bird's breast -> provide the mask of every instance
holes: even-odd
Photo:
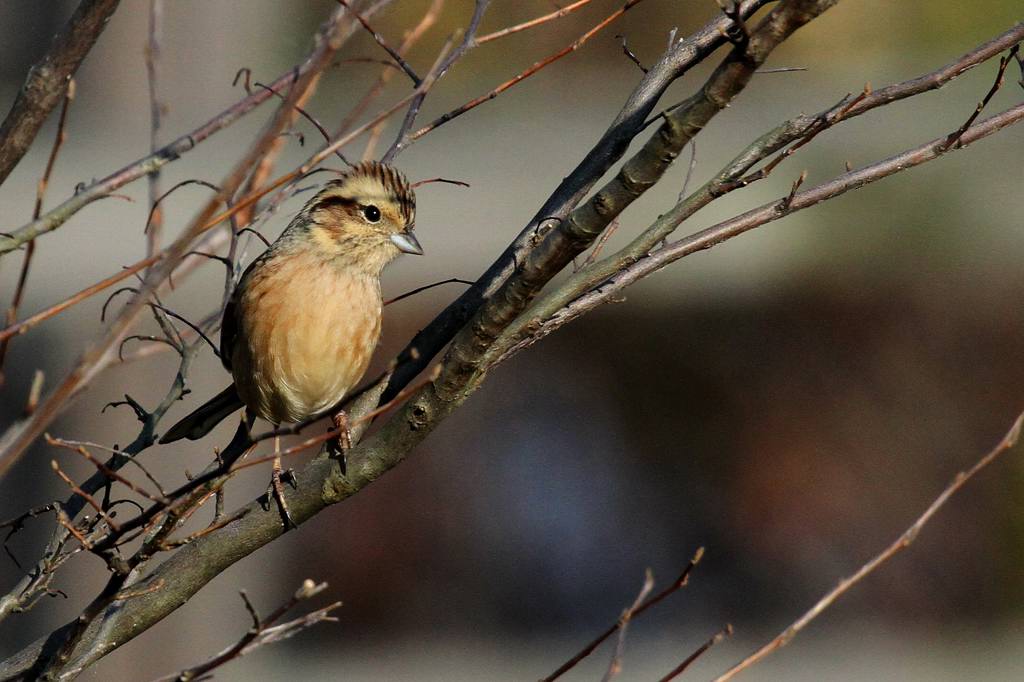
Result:
[[[292,255],[287,258],[269,260],[249,278],[238,302],[239,334],[233,350],[232,364],[234,377],[243,401],[262,417],[274,423],[301,421],[339,402],[364,374],[380,335],[381,303],[379,280],[376,276],[350,270],[318,258]]]

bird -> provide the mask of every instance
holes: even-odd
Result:
[[[223,420],[244,407],[246,436],[256,416],[274,424],[302,422],[340,403],[364,375],[380,336],[382,305],[380,278],[386,265],[402,254],[423,255],[423,250],[414,233],[416,200],[414,190],[404,175],[388,164],[372,161],[356,164],[325,186],[303,206],[274,243],[245,269],[224,310],[219,353],[234,382],[177,423],[161,437],[160,443],[201,439]]]

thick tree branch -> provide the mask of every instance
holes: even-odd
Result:
[[[596,169],[613,165],[643,126],[665,86],[696,60],[697,48],[684,59],[677,54],[678,43],[649,73],[601,144],[609,155],[583,160],[575,178],[566,181],[547,202],[560,212],[554,219],[542,209],[527,231],[506,251],[508,271],[502,271],[500,259],[477,284],[477,308],[459,307],[449,321],[470,319],[483,301],[481,312],[459,335],[445,363],[446,374],[422,388],[369,438],[348,452],[347,475],[336,460],[322,454],[296,475],[296,487],[283,493],[293,519],[299,523],[354,494],[400,462],[438,424],[467,398],[486,370],[487,353],[503,329],[519,315],[539,289],[580,250],[587,247],[634,198],[657,181],[678,150],[740,90],[770,50],[794,30],[833,3],[795,0],[781,3],[755,30],[730,33],[737,44],[703,90],[665,115],[666,124],[594,199],[572,211],[600,175]],[[229,515],[231,520],[192,540],[138,582],[130,600],[94,601],[84,625],[78,619],[0,665],[0,678],[22,674],[38,661],[53,659],[55,641],[63,644],[68,661],[60,673],[69,678],[170,614],[227,567],[284,533],[279,511],[263,496]],[[820,187],[798,192],[765,207],[766,216],[746,214],[724,225],[743,220],[767,222],[914,164],[903,155],[871,167],[877,178],[866,170],[849,173],[826,185],[838,184],[827,192]],[[966,145],[1024,117],[1024,105],[969,126],[959,142]],[[350,411],[353,416],[366,415],[382,400],[386,379],[358,399]],[[211,202],[185,233],[193,237],[231,212],[212,218],[218,204]],[[691,249],[708,248],[721,233],[696,235]],[[931,159],[959,147],[946,144],[941,148],[918,149]],[[147,279],[143,291],[151,291],[167,272],[159,272],[161,265]],[[444,314],[434,322],[430,339],[441,342]],[[178,240],[168,251],[169,258],[178,258],[188,243]],[[867,98],[842,102],[840,112],[845,116]],[[678,242],[644,257],[651,260],[672,253]],[[311,163],[342,143],[337,139],[311,159]],[[432,71],[436,76],[447,61],[443,53]],[[803,129],[791,131],[796,141],[809,134]],[[709,36],[704,48],[709,50],[715,39]]]
[[[14,168],[28,150],[46,119],[63,97],[70,79],[93,46],[121,0],[82,0],[66,24],[53,39],[45,55],[32,67],[7,116],[0,127],[0,185],[4,182]]]
[[[1024,119],[1024,103],[995,116],[982,120],[964,132],[957,147],[951,147],[946,144],[948,136],[938,138],[883,161],[844,174],[828,182],[769,203],[669,244],[634,262],[594,289],[573,300],[544,319],[536,318],[525,328],[527,335],[516,344],[501,348],[502,352],[493,362],[500,362],[617,295],[627,286],[686,256],[710,248],[751,230],[855,189],[932,160],[997,132]],[[657,230],[671,231],[691,212],[685,200],[662,216],[652,227]]]
[[[547,219],[538,226],[533,245],[519,262],[515,273],[490,297],[473,318],[455,337],[444,364],[445,369],[435,387],[438,398],[445,402],[460,402],[482,377],[483,361],[492,344],[526,307],[545,284],[598,238],[603,229],[637,198],[657,183],[685,145],[697,135],[709,121],[739,94],[773,50],[795,31],[835,4],[839,0],[790,0],[777,6],[749,36],[740,41],[709,78],[701,90],[664,117],[666,121],[638,152],[623,165],[618,174],[591,198],[563,218]]]
[[[622,157],[634,137],[642,131],[646,119],[667,87],[727,41],[725,31],[731,23],[730,18],[720,15],[694,34],[675,43],[649,71],[629,96],[624,106],[610,126],[579,164],[559,185],[516,238],[467,291],[446,307],[430,324],[417,334],[403,350],[384,400],[389,399],[421,372],[483,304],[506,280],[525,256],[540,224],[549,219],[564,219],[604,173]],[[740,16],[747,19],[770,0],[744,0],[740,5]]]
[[[877,108],[942,87],[953,79],[1024,40],[1024,23],[1020,23],[1004,33],[972,50],[953,62],[930,73],[871,92],[866,92],[852,100],[848,97],[831,107],[814,115],[802,115],[781,124],[758,139],[706,183],[674,208],[670,220],[659,220],[615,254],[576,273],[554,291],[537,301],[522,315],[507,327],[489,354],[489,361],[496,363],[506,359],[529,336],[528,345],[566,321],[561,311],[573,301],[642,259],[692,215],[725,193],[739,189],[767,176],[776,165],[823,130]],[[770,163],[755,173],[750,172],[754,166],[791,144]],[[560,323],[551,319],[558,316]]]

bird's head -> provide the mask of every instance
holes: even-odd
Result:
[[[338,259],[378,272],[389,262],[402,253],[421,255],[423,251],[413,232],[415,217],[415,195],[405,176],[391,166],[377,162],[364,162],[351,168],[339,178],[330,182],[308,202],[302,213],[316,247],[331,258]]]

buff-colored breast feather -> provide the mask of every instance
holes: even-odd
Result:
[[[271,258],[253,275],[238,303],[237,310],[241,331],[232,353],[232,373],[241,398],[262,417],[274,423],[298,421],[335,405],[351,390],[364,374],[380,335],[381,305],[379,279],[375,276],[308,253],[290,253],[287,258]]]

